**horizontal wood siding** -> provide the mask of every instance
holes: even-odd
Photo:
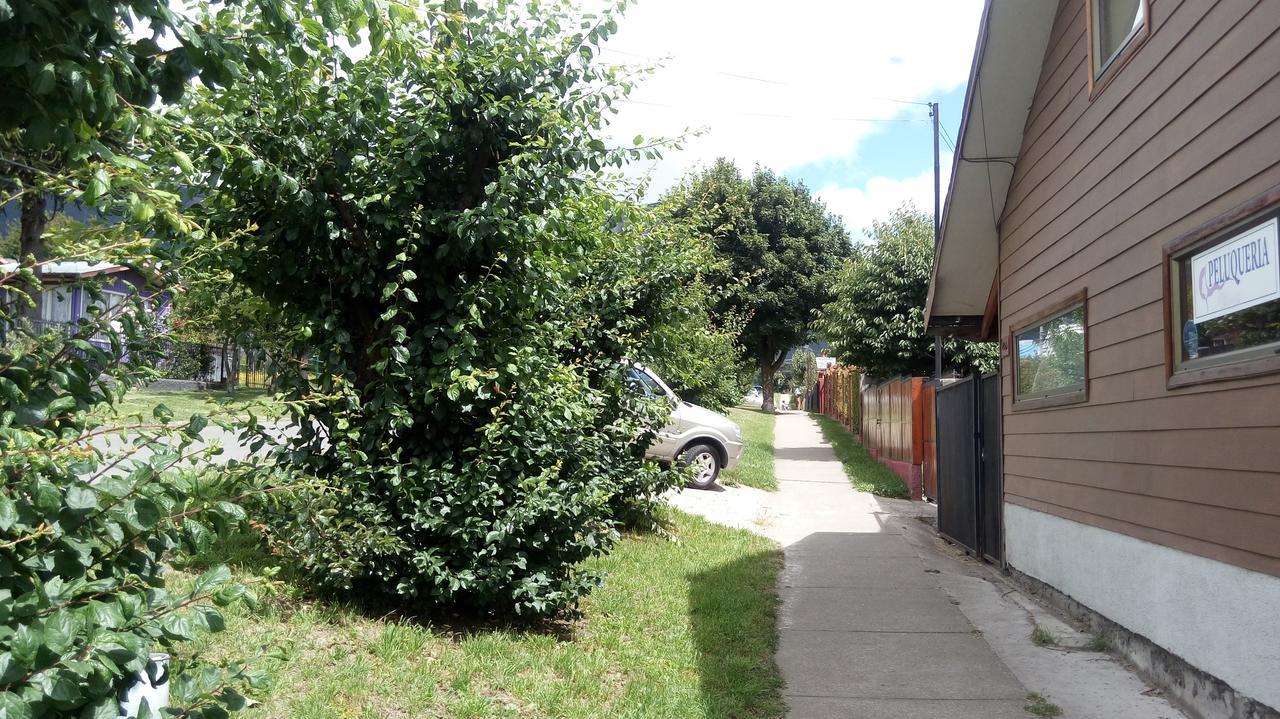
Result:
[[[1035,410],[1013,410],[1010,347],[1003,350],[1005,489],[1007,501],[1252,569],[1280,575],[1280,374],[1167,390],[1162,251],[1164,244],[1280,183],[1280,3],[1273,0],[1151,0],[1152,34],[1102,91],[1089,100],[1085,0],[1061,0],[1001,224],[1000,269],[1001,336],[1068,296],[1087,290],[1089,391],[1087,403]]]

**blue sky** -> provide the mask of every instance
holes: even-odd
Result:
[[[788,175],[804,181],[811,187],[823,187],[832,183],[863,184],[877,176],[906,180],[930,168],[932,164],[932,134],[927,107],[910,106],[902,110],[901,121],[880,123],[875,126],[875,133],[862,142],[854,152],[844,156],[827,158],[798,166],[788,171]],[[954,139],[958,129],[966,89],[962,86],[933,98],[939,103],[942,123]],[[945,159],[950,150],[945,139],[940,143],[940,150]]]
[[[648,177],[650,197],[661,193],[690,171],[726,156],[746,171],[758,163],[806,183],[855,234],[908,199],[927,211],[932,209],[932,142],[926,107],[901,103],[940,101],[944,126],[956,136],[982,5],[981,0],[795,0],[782,6],[774,0],[641,0],[622,18],[620,33],[607,44],[604,58],[623,65],[659,59],[662,67],[641,83],[612,126],[615,139],[624,142],[639,134],[647,138],[677,136],[689,129],[700,134],[685,137],[683,149],[667,153],[663,160],[632,168],[631,174]],[[952,152],[942,143],[944,192]]]

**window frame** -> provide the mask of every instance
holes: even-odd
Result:
[[[1098,3],[1102,0],[1084,0],[1086,17],[1087,65],[1089,80],[1089,99],[1091,100],[1108,85],[1150,36],[1152,19],[1151,15],[1150,0],[1138,0],[1144,18],[1141,25],[1130,32],[1117,51],[1102,64],[1098,60],[1100,39],[1099,30],[1099,22],[1096,16]]]
[[[41,290],[40,305],[40,315],[39,319],[42,323],[67,325],[76,323],[75,308],[74,286],[70,284],[44,285]],[[51,307],[65,307],[66,319],[53,318],[49,317]],[[59,302],[58,297],[64,298]]]
[[[1089,320],[1087,290],[1081,290],[1047,307],[1029,319],[1012,326],[1009,332],[1009,343],[1012,407],[1013,411],[1049,408],[1088,402],[1090,377],[1089,356]],[[1024,399],[1018,395],[1018,335],[1078,309],[1082,310],[1084,376],[1080,388],[1046,394],[1039,393]]]
[[[1162,272],[1164,315],[1166,387],[1170,390],[1207,383],[1252,377],[1280,372],[1280,348],[1273,343],[1230,352],[1188,368],[1181,368],[1180,352],[1181,332],[1180,287],[1175,287],[1180,278],[1174,271],[1176,263],[1212,245],[1227,240],[1250,225],[1264,222],[1280,213],[1280,184],[1166,243],[1162,249]]]
[[[114,308],[127,303],[130,296],[129,292],[119,290],[99,289],[99,295],[104,299],[109,296],[119,298],[114,305],[109,307],[96,301],[87,303],[82,314],[82,318],[88,317],[87,311],[90,306],[100,306],[103,314],[111,312]]]

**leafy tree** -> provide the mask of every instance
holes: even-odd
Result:
[[[843,363],[861,367],[872,376],[931,375],[934,369],[934,338],[924,332],[923,312],[927,296],[933,257],[933,222],[928,215],[907,204],[896,210],[884,221],[873,222],[869,244],[858,245],[854,255],[840,271],[834,287],[835,300],[823,307],[818,320],[819,334],[831,343],[833,353]],[[947,366],[988,371],[998,364],[998,348],[993,343],[977,343],[949,339],[942,345]]]
[[[199,355],[212,363],[213,357],[206,347],[222,345],[223,376],[228,378],[226,389],[234,393],[237,379],[237,347],[264,354],[281,361],[289,352],[287,338],[297,331],[297,321],[289,309],[270,302],[237,280],[225,264],[226,243],[210,243],[192,249],[183,260],[180,286],[175,288],[173,310],[168,319],[176,340],[200,348]]]
[[[644,355],[648,327],[690,273],[671,243],[647,245],[645,221],[634,204],[613,199],[598,172],[646,150],[609,149],[600,136],[609,111],[630,87],[621,71],[593,62],[599,45],[617,27],[611,15],[581,17],[560,5],[450,3],[413,12],[397,3],[394,22],[369,36],[371,52],[358,60],[336,48],[324,27],[309,28],[313,55],[262,55],[262,62],[226,92],[200,94],[188,110],[207,132],[190,150],[206,173],[201,210],[218,236],[235,238],[231,267],[239,281],[301,319],[290,344],[312,348],[319,371],[288,375],[284,383],[295,398],[318,392],[338,399],[308,408],[285,456],[295,470],[315,477],[317,487],[280,502],[274,543],[325,586],[391,595],[414,602],[543,615],[571,606],[600,579],[577,566],[615,541],[619,520],[634,501],[654,496],[679,480],[642,459],[664,410],[627,391],[620,361]],[[662,248],[665,256],[646,258],[644,247]]]
[[[675,284],[681,291],[668,296],[667,305],[649,326],[643,342],[648,352],[647,362],[683,400],[718,410],[740,403],[749,385],[747,364],[737,340],[745,323],[743,318],[727,314],[712,318],[712,312],[724,291],[711,286],[706,277],[707,269],[727,264],[724,259],[717,257],[710,239],[685,223],[675,221],[659,210],[654,225],[665,228],[663,233],[645,232],[646,240],[651,241],[660,236],[662,245],[679,249],[662,252],[656,248],[638,248],[654,262],[671,264],[671,251],[683,256],[679,266],[688,274]]]
[[[223,532],[244,522],[244,510],[226,499],[251,491],[244,470],[213,477],[197,468],[217,451],[196,443],[201,431],[212,423],[234,428],[225,418],[200,414],[175,424],[170,410],[159,405],[151,417],[115,417],[110,409],[125,391],[146,381],[163,345],[141,296],[106,311],[97,310],[65,331],[33,332],[24,318],[44,285],[30,263],[0,271],[0,530],[0,717],[115,716],[120,694],[146,668],[152,651],[172,649],[201,633],[223,629],[217,606],[247,598],[245,587],[231,582],[226,567],[213,567],[188,588],[168,587],[164,568],[178,552],[202,552]],[[263,676],[240,665],[218,666],[181,658],[173,664],[172,707],[189,709],[187,716],[211,718],[245,705],[243,686],[262,687]],[[156,257],[116,247],[78,258],[153,267]],[[99,299],[100,281],[86,280],[78,289]],[[126,236],[139,228],[119,227]]]
[[[721,159],[703,172],[691,176],[664,200],[673,216],[687,220],[704,233],[713,237],[718,255],[728,262],[707,272],[710,283],[724,291],[716,309],[718,314],[747,317],[738,341],[759,370],[764,392],[764,409],[773,410],[775,376],[790,349],[810,338],[814,312],[832,298],[831,283],[834,272],[852,251],[845,229],[802,184],[794,183],[768,170],[758,169],[746,179],[731,162]]]
[[[246,466],[213,474],[198,468],[217,452],[197,440],[210,423],[255,434],[253,420],[243,427],[213,413],[175,422],[170,410],[159,405],[151,417],[116,417],[111,409],[126,391],[150,379],[164,342],[140,296],[107,311],[98,310],[65,331],[33,333],[24,318],[36,307],[43,285],[40,271],[53,250],[59,259],[115,262],[146,272],[171,272],[203,234],[185,213],[181,194],[171,190],[193,166],[171,140],[181,130],[164,112],[164,103],[178,98],[196,73],[207,86],[226,84],[249,57],[230,39],[290,28],[282,4],[270,3],[268,15],[255,15],[257,4],[220,6],[216,14],[198,2],[179,12],[166,3],[39,0],[0,2],[0,204],[21,203],[16,266],[0,269],[0,533],[0,717],[115,716],[120,695],[146,667],[152,651],[177,649],[183,640],[224,625],[216,607],[248,596],[223,567],[214,567],[188,587],[167,586],[164,568],[184,551],[202,551],[222,532],[246,519],[237,501],[252,490]],[[220,717],[247,704],[239,689],[260,684],[261,676],[237,665],[220,667],[193,657],[177,657],[173,665],[171,709],[192,717]],[[50,217],[69,202],[102,219],[51,227]],[[100,299],[100,282],[88,280],[80,289]],[[153,36],[133,40],[132,31],[148,26]],[[162,37],[174,44],[165,51],[157,46]]]
[[[716,410],[721,410],[740,403],[750,384],[751,373],[745,370],[748,364],[737,341],[744,323],[732,317],[721,316],[713,320],[711,316],[714,291],[700,279],[686,286],[686,292],[681,295],[683,314],[669,317],[667,323],[654,329],[653,337],[662,342],[661,351],[650,363],[669,386],[684,400]]]
[[[47,257],[43,242],[46,224],[63,202],[77,201],[115,216],[133,216],[144,220],[160,211],[172,213],[173,198],[157,192],[148,175],[147,159],[139,155],[137,140],[155,131],[158,117],[144,110],[160,99],[171,103],[183,94],[192,76],[212,85],[226,84],[236,74],[236,47],[221,40],[227,23],[202,23],[155,0],[80,3],[67,0],[32,0],[18,3],[0,2],[0,84],[6,100],[0,107],[0,191],[22,202],[18,256]],[[151,37],[130,38],[132,28],[148,27]],[[167,38],[178,45],[164,50],[158,42]]]
[[[1042,325],[1034,338],[1035,342],[1024,347],[1020,342],[1016,348],[1018,365],[1018,393],[1027,393],[1043,391],[1083,383],[1085,378],[1084,308],[1080,307]]]
[[[796,350],[789,361],[788,372],[788,379],[791,387],[806,393],[816,386],[818,374],[816,354],[806,347]]]

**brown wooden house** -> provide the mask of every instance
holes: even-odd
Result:
[[[1193,710],[1205,716],[1268,716],[1280,706],[1280,204],[1280,0],[989,0],[980,31],[926,313],[930,332],[1001,343],[1004,558],[1011,571],[1119,635],[1122,648]]]

